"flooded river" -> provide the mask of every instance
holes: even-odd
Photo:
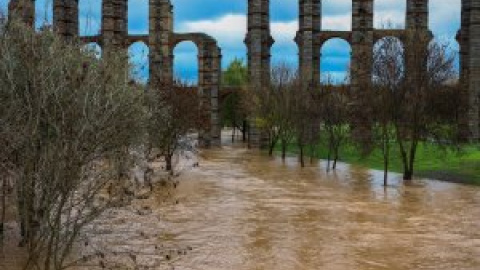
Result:
[[[104,262],[97,261],[84,265],[86,269],[102,268],[107,263],[114,269],[133,267],[132,260],[139,269],[216,270],[299,270],[303,269],[352,270],[394,270],[413,269],[452,270],[480,270],[480,188],[434,181],[419,181],[409,186],[402,185],[396,176],[392,176],[391,187],[382,187],[382,173],[341,164],[336,172],[326,173],[324,164],[319,162],[302,169],[293,157],[283,161],[240,146],[225,146],[221,149],[202,151],[199,166],[180,175],[178,187],[170,192],[167,200],[164,192],[159,192],[150,198],[136,201],[127,209],[115,209],[106,214],[91,230],[88,244],[107,254]],[[151,208],[151,212],[140,214],[138,209]]]

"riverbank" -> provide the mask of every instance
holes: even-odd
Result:
[[[415,167],[415,174],[420,177],[429,178],[443,181],[474,185],[480,185],[480,145],[471,144],[464,147],[460,150],[456,150],[448,148],[442,148],[437,145],[424,143],[419,145]],[[373,169],[383,170],[383,156],[380,150],[376,149],[367,156],[362,155],[358,149],[352,144],[346,144],[340,148],[340,157],[339,161],[362,166]],[[398,149],[395,145],[391,150],[391,154],[389,171],[397,173],[401,173],[403,168]],[[316,148],[314,158],[319,159],[326,159],[328,154],[326,147],[321,146]],[[299,151],[296,145],[291,143],[286,151],[291,155],[298,155]],[[276,154],[280,153],[280,147],[276,147]],[[308,147],[306,156],[310,155],[310,150]]]
[[[180,180],[184,174],[188,174],[199,166],[197,153],[184,152],[174,158],[175,169],[173,174],[165,170],[165,163],[162,159],[136,167],[131,171],[130,180],[120,184],[124,194],[91,223],[84,227],[76,240],[68,260],[71,264],[73,270],[107,269],[171,269],[170,264],[191,252],[192,246],[181,246],[174,243],[166,244],[159,240],[163,235],[162,216],[157,212],[163,208],[175,207],[182,203],[184,198],[176,194],[180,192],[185,193],[185,184],[180,189]],[[28,257],[27,249],[22,245],[18,245],[21,241],[15,195],[12,191],[7,198],[5,233],[0,236],[0,270],[22,270]],[[143,181],[145,165],[152,169],[149,181]],[[107,196],[106,192],[99,192],[98,199]],[[2,191],[0,186],[0,195]],[[121,183],[111,182],[117,184]]]

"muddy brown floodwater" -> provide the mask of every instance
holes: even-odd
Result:
[[[284,161],[268,157],[258,152],[246,150],[243,146],[225,146],[221,149],[202,151],[200,165],[180,176],[180,186],[170,195],[175,199],[167,201],[159,194],[150,200],[139,202],[129,211],[116,210],[108,214],[94,229],[104,235],[91,240],[117,253],[136,254],[135,259],[139,265],[156,265],[155,269],[200,270],[288,270],[314,269],[341,270],[394,270],[413,269],[452,270],[480,270],[480,188],[436,181],[420,180],[409,186],[402,185],[398,176],[392,176],[390,187],[382,187],[382,173],[343,164],[334,172],[326,173],[322,161],[300,169],[295,157]],[[152,213],[144,216],[136,214],[134,209],[143,203],[152,206]],[[154,252],[158,249],[163,253]]]

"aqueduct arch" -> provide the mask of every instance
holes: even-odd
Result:
[[[334,79],[335,82],[339,82],[336,80],[340,78],[328,77],[324,77],[325,73],[323,69],[326,63],[331,63],[327,61],[327,57],[324,55],[325,51],[332,50],[332,48],[336,48],[336,52],[346,53],[344,52],[348,51],[348,55],[349,55],[347,63],[338,63],[338,61],[333,61],[335,68],[334,72],[342,70],[348,73],[350,72],[351,55],[352,53],[351,43],[343,38],[339,37],[333,37],[327,39],[320,43],[319,48],[320,46],[319,60],[320,58],[320,65],[319,71],[320,77],[320,81],[327,79]],[[344,79],[348,79],[346,76]],[[337,55],[334,56],[336,59]],[[331,82],[333,81],[328,81]]]
[[[203,33],[194,33],[178,34],[173,32],[173,8],[169,0],[149,0],[149,35],[128,35],[128,0],[103,0],[101,5],[102,11],[101,31],[97,35],[80,37],[84,43],[97,43],[102,49],[102,54],[107,54],[111,51],[127,53],[128,47],[137,42],[143,42],[149,49],[149,62],[150,77],[149,82],[152,87],[173,83],[173,51],[176,45],[183,41],[192,41],[198,47],[199,73],[198,89],[202,104],[209,113],[210,117],[210,128],[200,133],[200,142],[202,146],[220,145],[220,128],[218,106],[218,93],[220,84],[221,64],[221,52],[215,39]],[[67,40],[79,36],[79,13],[78,0],[54,0],[53,9],[53,25],[56,32]],[[34,0],[11,0],[9,7],[9,12],[19,12],[26,22],[33,26],[34,22]]]
[[[127,26],[128,0],[102,0],[102,15],[101,32],[97,35],[82,38],[85,43],[97,42],[107,54],[111,48],[124,49],[134,42],[142,40],[150,49],[150,84],[170,83],[173,79],[172,54],[175,44],[182,40],[189,40],[197,44],[199,51],[199,87],[203,100],[211,114],[211,127],[202,140],[206,146],[220,144],[220,129],[218,117],[218,97],[221,69],[220,65],[221,53],[216,41],[210,36],[203,34],[177,34],[173,32],[173,19],[171,0],[149,0],[149,35],[129,35]],[[299,48],[299,71],[307,84],[315,85],[320,82],[320,48],[325,41],[332,38],[340,38],[348,41],[352,49],[352,62],[351,87],[354,92],[361,95],[361,86],[370,83],[372,75],[372,60],[374,43],[385,36],[393,36],[407,44],[408,32],[414,31],[420,34],[432,37],[428,28],[429,0],[406,0],[406,29],[397,29],[381,30],[375,29],[373,24],[374,0],[352,0],[352,22],[351,31],[323,31],[321,24],[321,0],[299,0],[299,27],[295,40]],[[462,19],[461,28],[457,36],[460,46],[461,75],[460,80],[463,90],[461,94],[468,97],[469,105],[460,124],[465,137],[476,140],[480,138],[480,0],[462,0]],[[270,0],[248,0],[248,31],[245,39],[248,55],[249,80],[254,89],[268,85],[270,81],[270,69],[271,47],[274,43],[270,29]],[[54,29],[67,40],[79,35],[78,16],[78,0],[54,0]],[[15,12],[20,14],[26,23],[33,25],[35,10],[34,0],[11,0],[9,4],[9,13]],[[251,139],[259,143],[259,135],[252,129]],[[409,56],[407,48],[406,66],[408,71]]]

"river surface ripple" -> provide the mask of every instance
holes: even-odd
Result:
[[[243,147],[229,145],[220,149],[201,151],[200,166],[180,175],[180,184],[171,195],[174,199],[165,204],[164,194],[159,194],[153,199],[148,201],[154,212],[150,215],[142,218],[135,214],[127,215],[118,211],[110,213],[101,223],[111,229],[105,231],[107,236],[98,239],[107,247],[119,250],[136,248],[145,258],[148,265],[148,250],[157,257],[156,249],[175,250],[182,255],[169,258],[157,269],[198,270],[283,270],[292,269],[362,270],[445,269],[480,270],[480,188],[429,180],[418,180],[412,185],[402,185],[399,175],[392,175],[389,188],[382,187],[382,173],[340,163],[336,172],[326,173],[324,162],[317,162],[302,169],[294,156],[283,161]],[[126,233],[117,233],[120,227]]]
[[[269,269],[273,270],[292,269],[391,269],[449,269],[480,269],[480,188],[434,181],[419,181],[409,187],[401,184],[398,174],[391,178],[392,185],[385,189],[382,185],[382,173],[342,164],[336,172],[326,173],[322,162],[306,168],[299,168],[297,158],[289,158],[284,162],[276,158],[270,158],[257,152],[229,146],[219,150],[204,151],[200,168],[185,175],[178,193],[181,204],[163,209],[163,220],[170,236],[169,241],[195,247],[193,251],[175,264],[175,269]]]

